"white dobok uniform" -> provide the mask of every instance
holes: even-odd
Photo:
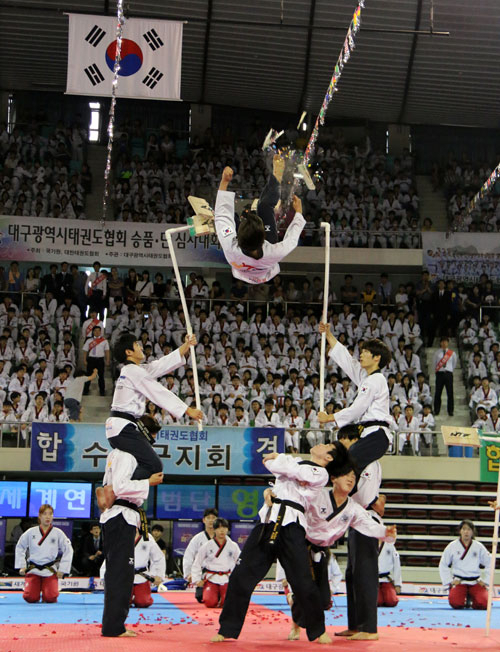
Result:
[[[192,582],[195,583],[205,579],[215,584],[223,585],[229,581],[229,576],[235,566],[240,554],[240,549],[238,545],[227,536],[224,544],[220,547],[215,539],[205,542],[198,551],[191,569],[192,578]]]
[[[41,566],[48,565],[56,571],[67,575],[71,569],[73,554],[73,549],[70,541],[63,531],[56,527],[51,527],[44,536],[40,526],[34,526],[23,533],[16,544],[15,555],[15,568],[19,569],[26,567],[31,563]],[[32,568],[28,573],[45,577],[49,577],[55,573],[49,568],[44,569]],[[54,561],[59,557],[59,561]]]

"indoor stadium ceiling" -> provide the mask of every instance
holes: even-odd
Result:
[[[328,117],[369,119],[392,123],[500,126],[500,0],[365,0],[361,29],[356,39],[356,48],[341,77],[339,90],[330,106]],[[318,113],[356,4],[356,0],[131,0],[126,4],[130,15],[185,20],[182,67],[182,99],[189,102],[218,104],[300,113],[302,109]],[[113,0],[0,0],[0,89],[4,91],[27,90],[65,90],[67,45],[67,18],[63,12],[114,13],[116,8]],[[433,31],[450,31],[449,37],[411,33],[416,29],[426,32],[431,28],[431,4],[433,4]]]

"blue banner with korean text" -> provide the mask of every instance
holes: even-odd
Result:
[[[261,457],[269,453],[284,452],[284,430],[279,428],[224,428],[208,427],[200,431],[188,426],[169,426],[161,429],[157,436],[155,447],[164,464],[164,472],[169,475],[190,475],[205,476],[242,475],[268,474]],[[31,470],[54,472],[104,472],[106,456],[111,449],[106,438],[104,424],[34,423],[32,427]]]

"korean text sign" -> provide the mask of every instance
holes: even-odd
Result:
[[[212,476],[269,474],[262,463],[262,457],[269,453],[284,451],[284,430],[279,428],[220,428],[208,427],[200,431],[188,426],[169,426],[162,429],[157,436],[155,448],[163,462],[164,472],[170,475],[205,475]],[[32,423],[31,471],[66,472],[104,472],[106,456],[111,449],[106,439],[104,425],[82,424]]]

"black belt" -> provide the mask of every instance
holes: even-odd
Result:
[[[146,572],[148,569],[148,567],[141,567],[139,568],[135,568],[134,570],[135,574],[141,575],[143,577],[150,582],[154,583],[154,577],[147,573]]]
[[[479,579],[480,577],[481,576],[468,577],[464,577],[456,575],[454,575],[454,578],[457,578],[464,581],[474,581]]]
[[[147,541],[149,540],[148,535],[148,526],[146,512],[135,504],[123,499],[116,499],[113,504],[113,506],[116,505],[126,507],[131,509],[139,514],[140,518],[140,531],[144,540]]]
[[[34,569],[41,570],[39,571],[45,570],[49,570],[55,575],[57,574],[57,570],[52,566],[59,561],[60,561],[61,557],[59,557],[52,561],[42,565],[29,561],[26,570],[28,572]]]
[[[129,413],[115,410],[111,410],[110,414],[112,418],[113,417],[119,418],[127,420],[136,425],[138,429],[148,440],[152,444],[154,440],[152,440],[151,435],[148,429],[142,421]]]
[[[360,424],[363,428],[367,428],[372,426],[389,427],[389,425],[386,421],[376,420],[370,420],[372,421],[361,422]]]
[[[272,502],[281,505],[272,531],[269,540],[269,544],[274,545],[278,537],[282,524],[283,519],[287,508],[288,507],[292,508],[304,514],[305,510],[303,506],[298,503],[286,499],[272,498]]]
[[[379,578],[389,578],[390,580],[390,572],[387,572],[383,573],[379,573]]]

